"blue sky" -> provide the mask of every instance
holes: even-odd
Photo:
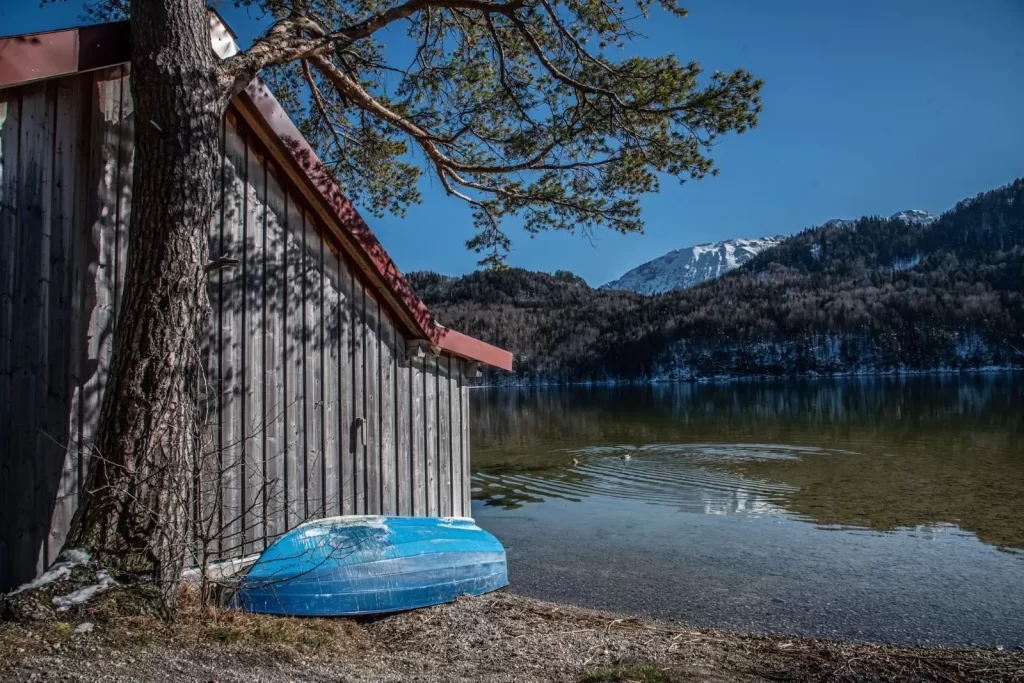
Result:
[[[922,208],[938,214],[962,198],[1007,183],[1024,172],[1024,3],[1019,0],[831,0],[827,1],[692,0],[689,19],[640,22],[638,26],[647,37],[632,48],[643,53],[674,52],[683,60],[698,59],[707,71],[746,68],[766,81],[761,126],[748,134],[726,138],[714,152],[722,175],[682,186],[667,178],[659,195],[644,199],[647,234],[623,236],[601,231],[593,243],[569,234],[543,234],[532,240],[509,224],[515,245],[510,264],[536,270],[571,269],[596,286],[672,249],[727,238],[788,234],[831,218],[890,213],[907,208]],[[465,250],[462,243],[474,233],[468,210],[460,201],[446,198],[436,183],[423,182],[424,204],[412,208],[405,219],[369,219],[380,239],[403,271],[429,269],[452,275],[472,271],[478,256]],[[34,0],[16,0],[0,5],[0,33],[11,34],[77,25],[81,7],[78,0],[39,7]],[[245,45],[262,23],[225,3],[222,11]]]

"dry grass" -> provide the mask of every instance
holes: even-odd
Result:
[[[38,657],[49,659],[76,657],[82,654],[116,660],[120,657],[172,651],[182,653],[197,652],[212,658],[227,653],[232,659],[244,654],[258,662],[289,663],[307,656],[330,656],[366,647],[366,633],[351,619],[305,619],[257,614],[217,608],[203,604],[190,586],[183,590],[180,609],[173,620],[160,619],[132,593],[118,590],[102,595],[94,602],[70,614],[51,613],[51,618],[30,622],[0,623],[0,661],[15,663]],[[94,627],[86,634],[75,630],[84,623]],[[10,674],[0,664],[0,681]]]
[[[680,683],[688,679],[677,674],[672,667],[653,663],[634,663],[595,668],[585,672],[580,679],[580,683]]]
[[[147,625],[150,629],[164,628],[164,636],[176,642],[202,644],[238,644],[254,646],[278,646],[297,653],[334,652],[365,646],[365,634],[354,621],[346,619],[279,617],[211,607],[200,602],[195,590],[184,590],[180,612],[172,622],[160,622],[151,619]],[[126,626],[128,630],[138,630],[138,625]]]
[[[62,680],[156,681],[160,680],[231,681],[523,681],[677,683],[684,681],[1024,681],[1024,654],[975,649],[913,649],[820,640],[759,637],[690,628],[675,623],[631,618],[524,598],[503,592],[372,621],[281,618],[219,610],[186,603],[177,621],[167,623],[145,615],[125,615],[109,603],[101,603],[67,621],[25,625],[0,624],[0,680]],[[93,620],[97,629],[88,635],[74,632],[80,620]]]

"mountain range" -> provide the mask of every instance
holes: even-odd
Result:
[[[628,290],[643,294],[656,294],[691,287],[721,275],[743,265],[762,252],[781,243],[786,238],[781,236],[749,239],[737,238],[675,250],[627,271],[623,276],[599,287],[604,290]],[[889,219],[915,225],[927,225],[935,221],[935,217],[927,211],[914,209],[897,212]],[[857,221],[846,219],[832,219],[824,223],[823,227],[843,228],[853,226]]]
[[[918,210],[823,224],[784,238],[722,274],[689,287],[651,295],[626,290],[594,289],[571,272],[539,273],[516,269],[474,272],[457,278],[426,272],[409,274],[410,282],[441,323],[515,352],[515,373],[486,375],[484,382],[543,383],[693,379],[712,377],[862,374],[970,370],[993,367],[1024,367],[1024,178],[1008,185],[961,201],[937,218]]]

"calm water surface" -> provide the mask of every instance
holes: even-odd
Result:
[[[539,597],[673,618],[712,627],[910,643],[1024,646],[1024,375],[977,375],[960,377],[584,388],[485,389],[473,390],[474,517],[507,545],[513,590]]]

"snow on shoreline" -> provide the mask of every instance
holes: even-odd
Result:
[[[492,389],[530,387],[582,386],[636,386],[678,383],[697,384],[784,381],[803,379],[828,379],[884,377],[911,377],[992,374],[999,373],[1024,373],[1024,365],[991,365],[976,368],[894,369],[880,370],[860,369],[847,371],[794,373],[788,374],[761,374],[739,375],[722,374],[702,376],[670,377],[661,375],[654,377],[631,379],[616,379],[569,381],[524,379],[498,383],[474,385],[469,389]]]

